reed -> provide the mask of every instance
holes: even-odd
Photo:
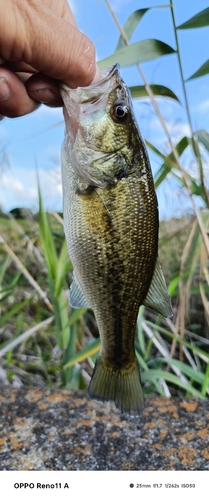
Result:
[[[159,166],[155,176],[156,191],[169,179],[175,180],[192,202],[193,216],[161,222],[159,250],[173,303],[174,317],[172,321],[166,320],[141,306],[138,318],[135,343],[136,354],[141,368],[141,375],[145,393],[155,392],[162,395],[207,398],[209,394],[209,271],[208,261],[209,247],[209,200],[204,158],[209,153],[209,135],[206,130],[195,130],[193,126],[179,39],[180,30],[193,29],[196,37],[196,30],[209,25],[209,7],[193,17],[180,26],[176,26],[175,15],[175,2],[171,1],[166,7],[170,11],[176,48],[153,39],[151,45],[145,40],[131,44],[131,37],[144,15],[149,15],[149,9],[139,9],[133,12],[122,28],[108,0],[104,0],[115,22],[118,33],[118,43],[112,55],[99,63],[100,68],[108,67],[117,60],[123,66],[137,65],[143,85],[130,86],[133,99],[139,99],[148,96],[167,138],[169,149],[168,155],[147,140],[148,149],[158,158]],[[62,218],[57,214],[48,214],[44,211],[41,193],[39,188],[39,221],[33,216],[33,223],[25,217],[19,221],[0,217],[0,362],[8,381],[21,384],[56,385],[73,389],[83,389],[87,387],[100,345],[96,323],[92,311],[84,309],[71,310],[68,301],[68,292],[71,279],[72,265],[69,259],[63,231]],[[175,144],[157,103],[156,96],[166,96],[179,102],[176,92],[160,84],[149,84],[140,63],[163,56],[177,58],[184,102],[178,105],[184,106],[191,135],[181,137]],[[184,152],[189,150],[196,168],[191,172],[182,160]],[[209,72],[209,64],[207,60],[189,79],[200,78]]]

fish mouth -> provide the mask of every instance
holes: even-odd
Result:
[[[120,65],[117,61],[112,67],[108,69],[100,70],[100,72],[103,77],[103,79],[87,87],[83,87],[83,89],[90,88],[98,87],[101,84],[105,84],[106,82],[107,81],[114,76],[121,78],[120,77]]]
[[[101,70],[101,72],[103,79],[93,84],[86,87],[78,87],[75,89],[70,89],[70,98],[79,104],[96,101],[103,95],[107,94],[119,85],[124,86],[124,83],[120,75],[120,67],[119,63],[115,63],[112,67],[106,70]],[[69,87],[62,83],[60,86],[61,92],[68,92],[69,96]]]

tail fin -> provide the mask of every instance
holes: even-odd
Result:
[[[122,413],[125,413],[131,416],[139,415],[142,411],[144,406],[143,398],[143,394],[140,382],[140,377],[139,368],[136,361],[132,371],[116,370],[104,364],[101,357],[98,357],[96,363],[90,383],[88,391],[90,397],[104,402],[107,401],[114,401],[115,405],[119,408]]]

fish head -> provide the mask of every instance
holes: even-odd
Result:
[[[122,173],[128,170],[128,164],[132,164],[133,149],[132,138],[135,121],[133,115],[131,96],[127,86],[120,75],[119,65],[115,64],[108,72],[103,72],[104,79],[88,87],[79,87],[76,89],[70,89],[63,84],[61,87],[61,93],[64,103],[64,113],[66,126],[65,147],[68,151],[68,156],[71,166],[77,174],[91,185],[101,187],[105,187],[108,185],[115,184]]]

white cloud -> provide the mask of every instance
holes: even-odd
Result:
[[[110,3],[113,10],[117,12],[118,12],[122,11],[125,5],[129,4],[132,0],[112,0]]]
[[[205,113],[208,112],[209,108],[209,99],[206,99],[197,106],[197,111],[201,113]]]
[[[143,136],[147,139],[156,144],[161,144],[167,140],[167,138],[160,121],[151,104],[149,99],[143,98],[143,100],[137,101],[134,102],[134,107],[136,118]],[[173,102],[168,99],[157,98],[156,100],[167,129],[174,144],[176,144],[182,137],[191,135],[190,128],[187,123],[184,109],[179,107]]]
[[[172,122],[168,123],[167,122],[167,127],[172,139],[175,140],[177,139],[179,141],[182,137],[187,136],[191,137],[191,133],[189,125],[187,123],[179,122],[170,123]]]
[[[173,119],[173,121],[166,121],[166,126],[172,140],[176,144],[182,137],[191,135],[190,128],[188,124],[182,121]],[[144,136],[152,141],[153,140],[158,143],[167,140],[167,138],[164,132],[161,124],[157,116],[150,115],[149,123],[147,127],[148,131],[148,137]],[[143,128],[146,129],[146,127]]]
[[[36,171],[32,170],[27,171],[23,169],[15,166],[12,170],[8,169],[1,173],[0,194],[0,205],[3,210],[6,211],[10,210],[15,207],[25,207],[30,208],[33,210],[37,210],[38,206],[38,198],[37,175]],[[45,208],[49,210],[60,210],[62,205],[62,197],[61,174],[59,168],[54,168],[49,171],[38,170],[38,175]]]

